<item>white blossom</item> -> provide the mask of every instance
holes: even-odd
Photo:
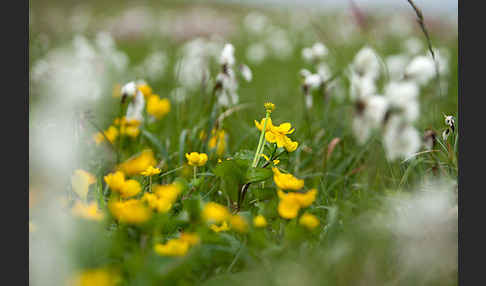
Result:
[[[246,53],[246,58],[251,62],[255,64],[258,64],[262,62],[265,58],[267,54],[265,46],[261,43],[253,43],[247,48]]]
[[[385,95],[390,104],[391,107],[399,109],[402,113],[403,117],[409,122],[413,122],[418,118],[419,114],[419,103],[417,99],[418,98],[419,90],[418,86],[414,82],[404,81],[398,82],[392,82],[388,83],[385,87]]]
[[[383,136],[383,143],[385,150],[386,156],[389,161],[392,161],[399,158],[407,159],[414,154],[417,153],[421,146],[421,139],[418,131],[414,127],[407,123],[397,116],[394,116],[389,119],[387,124]]]
[[[248,82],[250,82],[252,79],[252,72],[250,68],[246,65],[245,64],[241,64],[240,67],[240,71],[244,79]]]
[[[355,56],[352,65],[352,70],[362,77],[369,77],[375,80],[379,76],[380,70],[380,61],[377,54],[372,48],[366,46],[360,50]]]
[[[352,128],[354,134],[359,144],[363,144],[367,141],[373,130],[378,128],[382,125],[388,107],[388,103],[385,97],[381,95],[370,95],[360,99],[359,103],[362,110],[358,110],[356,115],[353,119]]]
[[[409,80],[415,81],[420,85],[424,85],[435,76],[435,64],[433,59],[429,56],[416,56],[407,66],[405,72],[405,77]]]
[[[369,76],[360,76],[357,74],[353,72],[351,72],[350,77],[351,84],[350,89],[350,96],[352,100],[356,99],[371,95],[376,93],[376,88],[375,79]]]
[[[233,45],[229,43],[226,43],[221,53],[220,60],[220,64],[223,65],[233,66],[235,62],[234,51],[235,50]]]
[[[410,60],[408,56],[404,54],[398,54],[396,55],[388,56],[385,61],[388,70],[389,76],[391,80],[399,80],[403,78],[405,71],[405,69]]]

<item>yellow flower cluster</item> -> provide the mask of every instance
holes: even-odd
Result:
[[[182,187],[177,183],[173,183],[168,185],[155,185],[153,188],[153,193],[145,193],[143,197],[142,196],[142,201],[147,202],[150,208],[157,210],[159,212],[165,213],[169,211],[179,195],[182,191]]]
[[[193,233],[182,233],[179,238],[172,239],[168,241],[164,244],[156,244],[154,247],[154,251],[158,254],[164,256],[184,256],[188,251],[191,246],[198,244],[200,240],[198,235]]]
[[[128,120],[124,117],[120,118],[116,118],[114,121],[114,126],[119,126],[119,130],[121,135],[125,135],[130,137],[135,138],[139,135],[140,132],[139,127],[141,123],[140,121],[134,119],[130,120]]]
[[[275,104],[274,104],[270,102],[266,102],[264,105],[264,107],[266,111],[271,113],[275,108]]]
[[[144,223],[151,218],[152,213],[150,209],[144,205],[144,203],[139,200],[135,199],[130,199],[125,201],[121,201],[113,200],[109,202],[108,207],[113,216],[121,223],[136,224]]]
[[[287,219],[291,219],[297,216],[300,209],[306,207],[310,206],[315,200],[317,193],[317,189],[312,189],[305,193],[300,193],[294,192],[286,193],[280,190],[277,191],[278,196],[280,199],[278,207],[278,212],[281,217]]]
[[[232,215],[226,207],[217,203],[209,202],[205,206],[202,212],[203,219],[209,222],[216,223],[221,223],[220,227],[215,224],[210,225],[211,229],[216,232],[225,231],[229,230],[228,222],[232,229],[242,233],[247,232],[248,228],[248,224],[244,218],[239,215]]]
[[[96,202],[93,202],[89,204],[85,204],[81,202],[77,201],[73,207],[71,211],[73,215],[89,220],[99,221],[103,219],[104,217],[103,213],[99,210]]]
[[[120,171],[116,171],[105,176],[104,179],[106,183],[112,191],[119,193],[122,198],[126,198],[134,196],[141,192],[142,188],[139,182],[135,180],[131,179],[126,181],[124,173]]]
[[[138,175],[147,170],[151,166],[155,166],[157,162],[156,162],[153,151],[148,148],[137,155],[132,157],[118,166],[118,170],[120,170],[129,176],[134,175]]]
[[[285,190],[295,190],[293,191],[300,190],[304,185],[304,180],[296,178],[291,174],[287,174],[281,173],[279,169],[275,167],[271,167],[274,174],[273,179],[278,188]]]
[[[67,285],[72,286],[112,286],[117,285],[120,281],[120,277],[118,273],[110,269],[104,268],[98,268],[96,269],[92,269],[86,270],[71,277]]]
[[[292,152],[296,150],[298,146],[298,142],[292,140],[286,135],[292,134],[295,129],[292,129],[290,123],[283,123],[278,126],[274,126],[270,117],[268,119],[265,130],[265,138],[268,142],[277,144],[277,147],[284,147],[288,152]],[[261,131],[263,128],[265,122],[265,118],[263,118],[260,123],[255,120],[255,124],[257,128]]]
[[[98,133],[94,134],[94,140],[96,144],[97,146],[105,140],[105,137],[113,144],[117,138],[119,134],[119,132],[117,128],[113,126],[109,126],[107,130],[103,131],[103,135],[101,132],[96,132]]]
[[[203,153],[193,152],[189,153],[191,154],[187,153],[185,155],[189,165],[194,166],[204,166],[206,163],[208,159],[208,158],[207,154]]]
[[[145,171],[141,172],[141,175],[146,176],[151,176],[159,174],[161,171],[161,169],[159,168],[154,168],[153,166],[149,166]]]
[[[86,200],[89,189],[89,186],[95,183],[96,183],[96,177],[92,174],[86,171],[81,169],[76,169],[78,170],[75,170],[73,175],[71,178],[71,183],[73,191],[83,200]]]
[[[146,109],[147,107],[147,113],[151,115],[158,120],[163,118],[166,114],[170,112],[171,106],[170,101],[166,98],[161,99],[158,95],[151,95],[148,99]]]

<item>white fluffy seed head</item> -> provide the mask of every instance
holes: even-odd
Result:
[[[131,97],[135,96],[135,95],[137,91],[136,83],[133,81],[124,85],[121,89],[121,93],[123,96],[127,96]]]
[[[407,123],[397,116],[394,116],[389,119],[385,129],[383,136],[383,143],[387,159],[390,161],[401,158],[404,159],[408,159],[420,149],[421,145],[421,140],[420,136],[418,132],[414,127]]]
[[[361,76],[370,77],[374,79],[378,77],[380,72],[380,62],[378,57],[375,51],[371,48],[366,46],[359,51],[356,55],[353,61],[352,66],[353,70]]]
[[[233,45],[229,43],[226,43],[221,53],[220,60],[220,64],[223,65],[233,66],[235,62],[234,54],[234,50],[235,50]]]
[[[314,89],[319,88],[319,87],[322,83],[322,79],[320,75],[318,74],[310,74],[305,77],[304,84],[312,89]]]
[[[353,124],[352,126],[353,132],[359,144],[363,144],[367,141],[373,130],[378,128],[382,125],[386,113],[388,108],[388,102],[385,96],[379,95],[368,95],[361,99],[364,109],[362,112],[356,114],[355,118],[353,120]]]
[[[250,68],[247,65],[243,64],[241,65],[240,66],[240,71],[244,79],[248,82],[250,82],[252,79],[252,72]]]
[[[366,96],[371,95],[376,93],[376,88],[375,79],[371,77],[367,76],[362,77],[357,74],[358,73],[351,72],[350,77],[351,84],[350,87],[350,96],[352,100],[365,97]]]
[[[312,50],[313,56],[315,59],[321,59],[328,55],[328,50],[326,46],[322,43],[321,42],[317,42],[312,46]]]
[[[407,66],[405,72],[405,76],[408,80],[412,80],[416,82],[420,85],[424,85],[430,81],[435,75],[435,65],[434,61],[432,57],[426,56],[416,56]]]
[[[385,86],[385,95],[391,107],[396,108],[402,111],[403,118],[408,122],[413,122],[418,118],[419,114],[419,104],[417,98],[418,98],[419,90],[418,86],[414,82],[406,81],[401,81],[399,82],[391,82]]]
[[[391,80],[400,80],[403,76],[405,72],[405,69],[410,60],[408,56],[405,54],[396,54],[398,55],[393,55],[386,58],[385,62],[388,70],[389,76]]]

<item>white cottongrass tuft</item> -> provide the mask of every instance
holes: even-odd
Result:
[[[226,43],[221,53],[220,60],[220,64],[223,65],[227,65],[231,67],[234,65],[235,61],[234,52],[235,50],[233,45],[229,43]]]
[[[418,56],[413,58],[411,62],[407,65],[405,72],[405,76],[407,80],[411,80],[416,82],[420,85],[424,85],[428,83],[436,74],[435,65],[434,61],[431,56]]]
[[[366,46],[360,50],[355,56],[352,64],[352,68],[359,76],[364,77],[369,77],[375,80],[379,76],[380,70],[380,61],[377,54],[372,48]]]
[[[251,62],[255,64],[258,64],[262,62],[266,57],[267,53],[265,45],[261,43],[253,43],[247,48],[246,53],[246,58]]]
[[[392,116],[388,121],[385,127],[383,135],[383,143],[387,159],[391,161],[398,159],[406,159],[410,158],[413,154],[417,153],[420,148],[422,144],[421,139],[419,133],[413,126],[402,120],[402,118],[398,116]]]
[[[328,54],[328,50],[326,46],[322,43],[321,42],[317,42],[311,47],[307,47],[302,50],[302,57],[307,61],[311,62],[315,62],[324,59]]]
[[[357,140],[359,144],[364,144],[369,138],[373,131],[378,128],[382,126],[388,107],[388,103],[385,97],[381,95],[370,95],[364,97],[360,99],[360,105],[362,109],[357,111],[357,115],[353,118],[352,127],[353,133]]]
[[[410,60],[409,56],[405,54],[398,54],[396,55],[388,56],[385,60],[386,65],[388,70],[389,76],[391,80],[400,80],[404,77],[405,69],[408,64]]]
[[[369,76],[360,76],[356,73],[352,71],[351,70],[350,79],[351,83],[350,88],[350,96],[352,100],[354,100],[370,95],[375,94],[377,90],[374,78],[373,78]]]
[[[251,69],[246,65],[245,64],[241,64],[240,67],[240,71],[243,77],[247,82],[251,82],[253,77]]]
[[[423,45],[421,40],[416,37],[412,37],[403,42],[403,48],[409,55],[414,56],[420,54],[424,49],[424,45]]]
[[[418,100],[419,90],[418,86],[414,82],[404,81],[398,82],[392,82],[388,83],[385,87],[385,95],[388,101],[389,101],[390,107],[398,109],[403,117],[408,122],[412,122],[416,120],[419,116],[419,104]]]

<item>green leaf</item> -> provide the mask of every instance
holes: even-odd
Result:
[[[245,177],[245,183],[251,183],[263,181],[269,178],[273,175],[273,173],[270,169],[266,168],[260,168],[256,167],[258,168],[248,168]]]
[[[156,147],[158,152],[163,156],[165,160],[168,160],[168,155],[167,151],[160,141],[155,135],[148,131],[144,129],[143,129],[141,134],[155,147]]]

